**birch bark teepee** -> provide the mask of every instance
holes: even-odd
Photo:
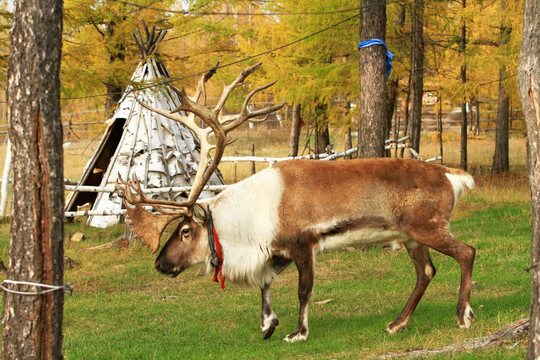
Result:
[[[142,102],[151,106],[167,110],[173,110],[179,106],[180,102],[177,95],[166,83],[171,77],[168,71],[155,52],[166,32],[162,30],[156,31],[155,27],[149,30],[143,22],[143,34],[138,30],[133,36],[141,52],[141,60],[127,88],[95,154],[86,166],[79,185],[105,186],[115,184],[119,173],[126,180],[134,175],[140,180],[144,188],[153,188],[190,186],[195,175],[200,157],[198,140],[191,131],[179,123],[145,109],[137,102],[136,97]],[[66,210],[73,211],[77,206],[88,202],[93,203],[92,210],[114,210],[122,208],[122,202],[116,193],[97,193],[99,194],[79,193],[69,198]],[[88,223],[94,227],[105,227],[119,222],[121,216],[89,216]],[[155,194],[151,197],[179,201],[187,199],[187,193],[176,193]],[[224,180],[217,171],[211,178],[208,185],[224,185]],[[204,190],[200,197],[210,197],[215,194]]]

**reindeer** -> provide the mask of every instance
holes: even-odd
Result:
[[[457,308],[458,325],[463,328],[471,327],[474,316],[470,303],[471,281],[475,249],[457,240],[449,230],[449,218],[465,187],[473,189],[474,179],[465,172],[418,160],[390,159],[361,159],[330,162],[310,160],[291,160],[278,163],[232,186],[213,198],[197,202],[197,198],[211,175],[217,168],[228,140],[226,135],[241,124],[280,109],[284,103],[249,113],[247,105],[255,93],[267,88],[274,83],[254,89],[248,94],[238,115],[226,117],[221,112],[230,93],[262,64],[257,64],[241,73],[230,85],[225,87],[216,106],[209,110],[205,104],[205,82],[214,74],[215,68],[200,78],[196,95],[190,99],[182,89],[175,89],[182,105],[171,112],[144,106],[155,112],[184,124],[196,134],[201,144],[201,159],[191,192],[185,202],[150,199],[144,192],[137,178],[125,181],[119,177],[117,185],[133,230],[154,253],[159,249],[161,237],[165,227],[174,220],[179,220],[179,224],[160,252],[154,266],[160,273],[174,277],[193,265],[206,262],[210,271],[214,269],[214,280],[227,280],[260,289],[262,297],[261,327],[264,339],[270,338],[279,322],[271,304],[271,286],[273,279],[294,261],[299,275],[298,292],[300,316],[297,328],[283,339],[289,343],[308,339],[308,312],[315,274],[315,258],[321,251],[350,246],[364,246],[368,244],[390,244],[397,248],[405,246],[416,270],[417,282],[400,315],[386,327],[386,333],[395,333],[404,329],[435,272],[428,247],[456,259],[462,269]],[[210,127],[202,128],[196,120],[196,116]],[[215,144],[210,144],[210,134],[215,135]],[[178,114],[183,109],[188,115]],[[147,210],[150,205],[155,213]],[[214,150],[213,160],[209,155]]]

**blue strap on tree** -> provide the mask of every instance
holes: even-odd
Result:
[[[384,47],[386,50],[386,77],[388,78],[390,75],[392,68],[392,61],[394,57],[394,54],[388,50],[386,43],[383,40],[379,39],[371,39],[359,43],[358,47],[359,49],[377,45],[385,46]]]

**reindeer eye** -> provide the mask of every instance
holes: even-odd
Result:
[[[189,235],[190,231],[190,229],[189,228],[185,228],[181,230],[181,234],[184,236],[185,236]]]

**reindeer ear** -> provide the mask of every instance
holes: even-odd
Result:
[[[195,204],[193,210],[193,220],[199,223],[206,223],[208,217],[207,214],[206,210],[201,205],[197,204]]]

